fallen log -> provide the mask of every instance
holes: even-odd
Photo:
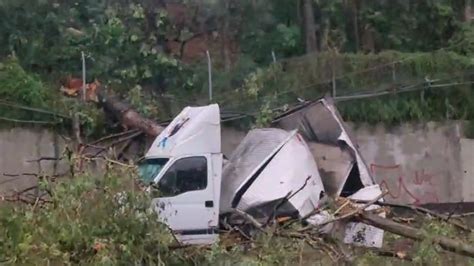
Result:
[[[158,136],[161,132],[164,129],[154,121],[143,117],[136,111],[127,104],[122,101],[116,96],[109,96],[105,94],[102,90],[99,90],[98,97],[99,105],[103,108],[106,113],[114,117],[126,130],[131,129],[137,129],[143,132],[147,135],[154,137]]]
[[[357,216],[359,221],[398,235],[406,237],[414,240],[421,241],[428,239],[428,237],[423,234],[423,232],[418,229],[405,225],[390,220],[369,212],[362,212]],[[474,257],[474,246],[462,242],[457,240],[442,236],[436,236],[431,239],[432,243],[437,244],[446,250],[470,257]]]

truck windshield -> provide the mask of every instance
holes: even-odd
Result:
[[[139,166],[139,177],[141,181],[145,184],[151,184],[162,169],[168,161],[168,159],[164,158],[159,158],[155,159],[147,159],[140,163]]]

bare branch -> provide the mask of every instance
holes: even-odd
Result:
[[[428,214],[434,217],[451,224],[458,228],[468,232],[472,232],[472,229],[455,220],[450,220],[450,218],[461,217],[463,216],[455,215],[448,216],[429,210],[429,209],[417,206],[411,205],[393,203],[383,202],[376,202],[373,204],[376,204],[380,206],[386,206],[393,207],[402,208],[425,214]],[[356,200],[356,202],[362,203],[367,201]]]
[[[368,212],[362,212],[358,217],[361,222],[374,226],[383,230],[415,240],[420,241],[426,240],[427,238],[421,230],[405,225],[397,223],[393,221]],[[457,240],[442,236],[436,236],[431,239],[432,243],[440,245],[443,249],[457,253],[465,256],[474,257],[474,246],[462,242]]]

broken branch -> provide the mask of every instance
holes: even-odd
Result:
[[[458,216],[456,215],[447,216],[430,210],[426,208],[421,207],[412,205],[399,204],[395,203],[381,202],[376,202],[373,204],[376,204],[380,206],[386,206],[391,207],[402,208],[425,214],[427,214],[446,222],[449,223],[458,228],[468,232],[472,232],[472,229],[455,220],[450,220],[450,218],[454,218]],[[362,203],[368,201],[357,200],[356,202]]]
[[[378,248],[364,247],[364,250],[368,250],[371,251],[380,256],[396,258],[402,260],[408,261],[412,261],[413,260],[412,257],[404,252],[398,251],[382,248]]]
[[[275,208],[270,216],[269,216],[265,225],[266,226],[274,219],[277,211],[287,202],[293,197],[305,188],[308,182],[311,177],[311,175],[307,177],[303,185],[297,190],[293,193],[292,191],[289,191],[281,200]]]
[[[63,157],[41,157],[37,159],[28,160],[25,162],[39,162],[44,160],[45,161],[59,161],[63,159]]]
[[[368,212],[362,212],[359,216],[360,221],[369,225],[371,225],[389,232],[419,241],[425,240],[428,238],[418,229],[405,225],[397,223],[393,221]],[[432,243],[438,244],[444,249],[450,251],[463,255],[471,257],[474,257],[474,246],[446,237],[442,236],[436,236],[431,239]]]
[[[122,136],[135,133],[139,131],[138,129],[134,129],[130,130],[114,134],[109,135],[101,138],[86,145],[95,145],[104,141],[107,140],[119,137],[123,137]]]
[[[99,155],[102,152],[106,150],[115,145],[120,143],[134,138],[138,136],[143,133],[140,131],[138,131],[126,137],[122,138],[119,139],[115,141],[104,147],[99,148],[99,150],[93,155],[90,157],[95,157]]]

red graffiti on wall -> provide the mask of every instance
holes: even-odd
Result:
[[[400,165],[385,165],[371,164],[370,167],[371,172],[379,181],[381,187],[386,189],[389,195],[394,199],[398,199],[403,196],[413,200],[413,204],[417,205],[425,203],[431,203],[440,202],[434,185],[432,179],[434,174],[427,173],[424,169],[414,171],[413,175],[407,178],[403,173]],[[388,185],[395,183],[395,187]]]

